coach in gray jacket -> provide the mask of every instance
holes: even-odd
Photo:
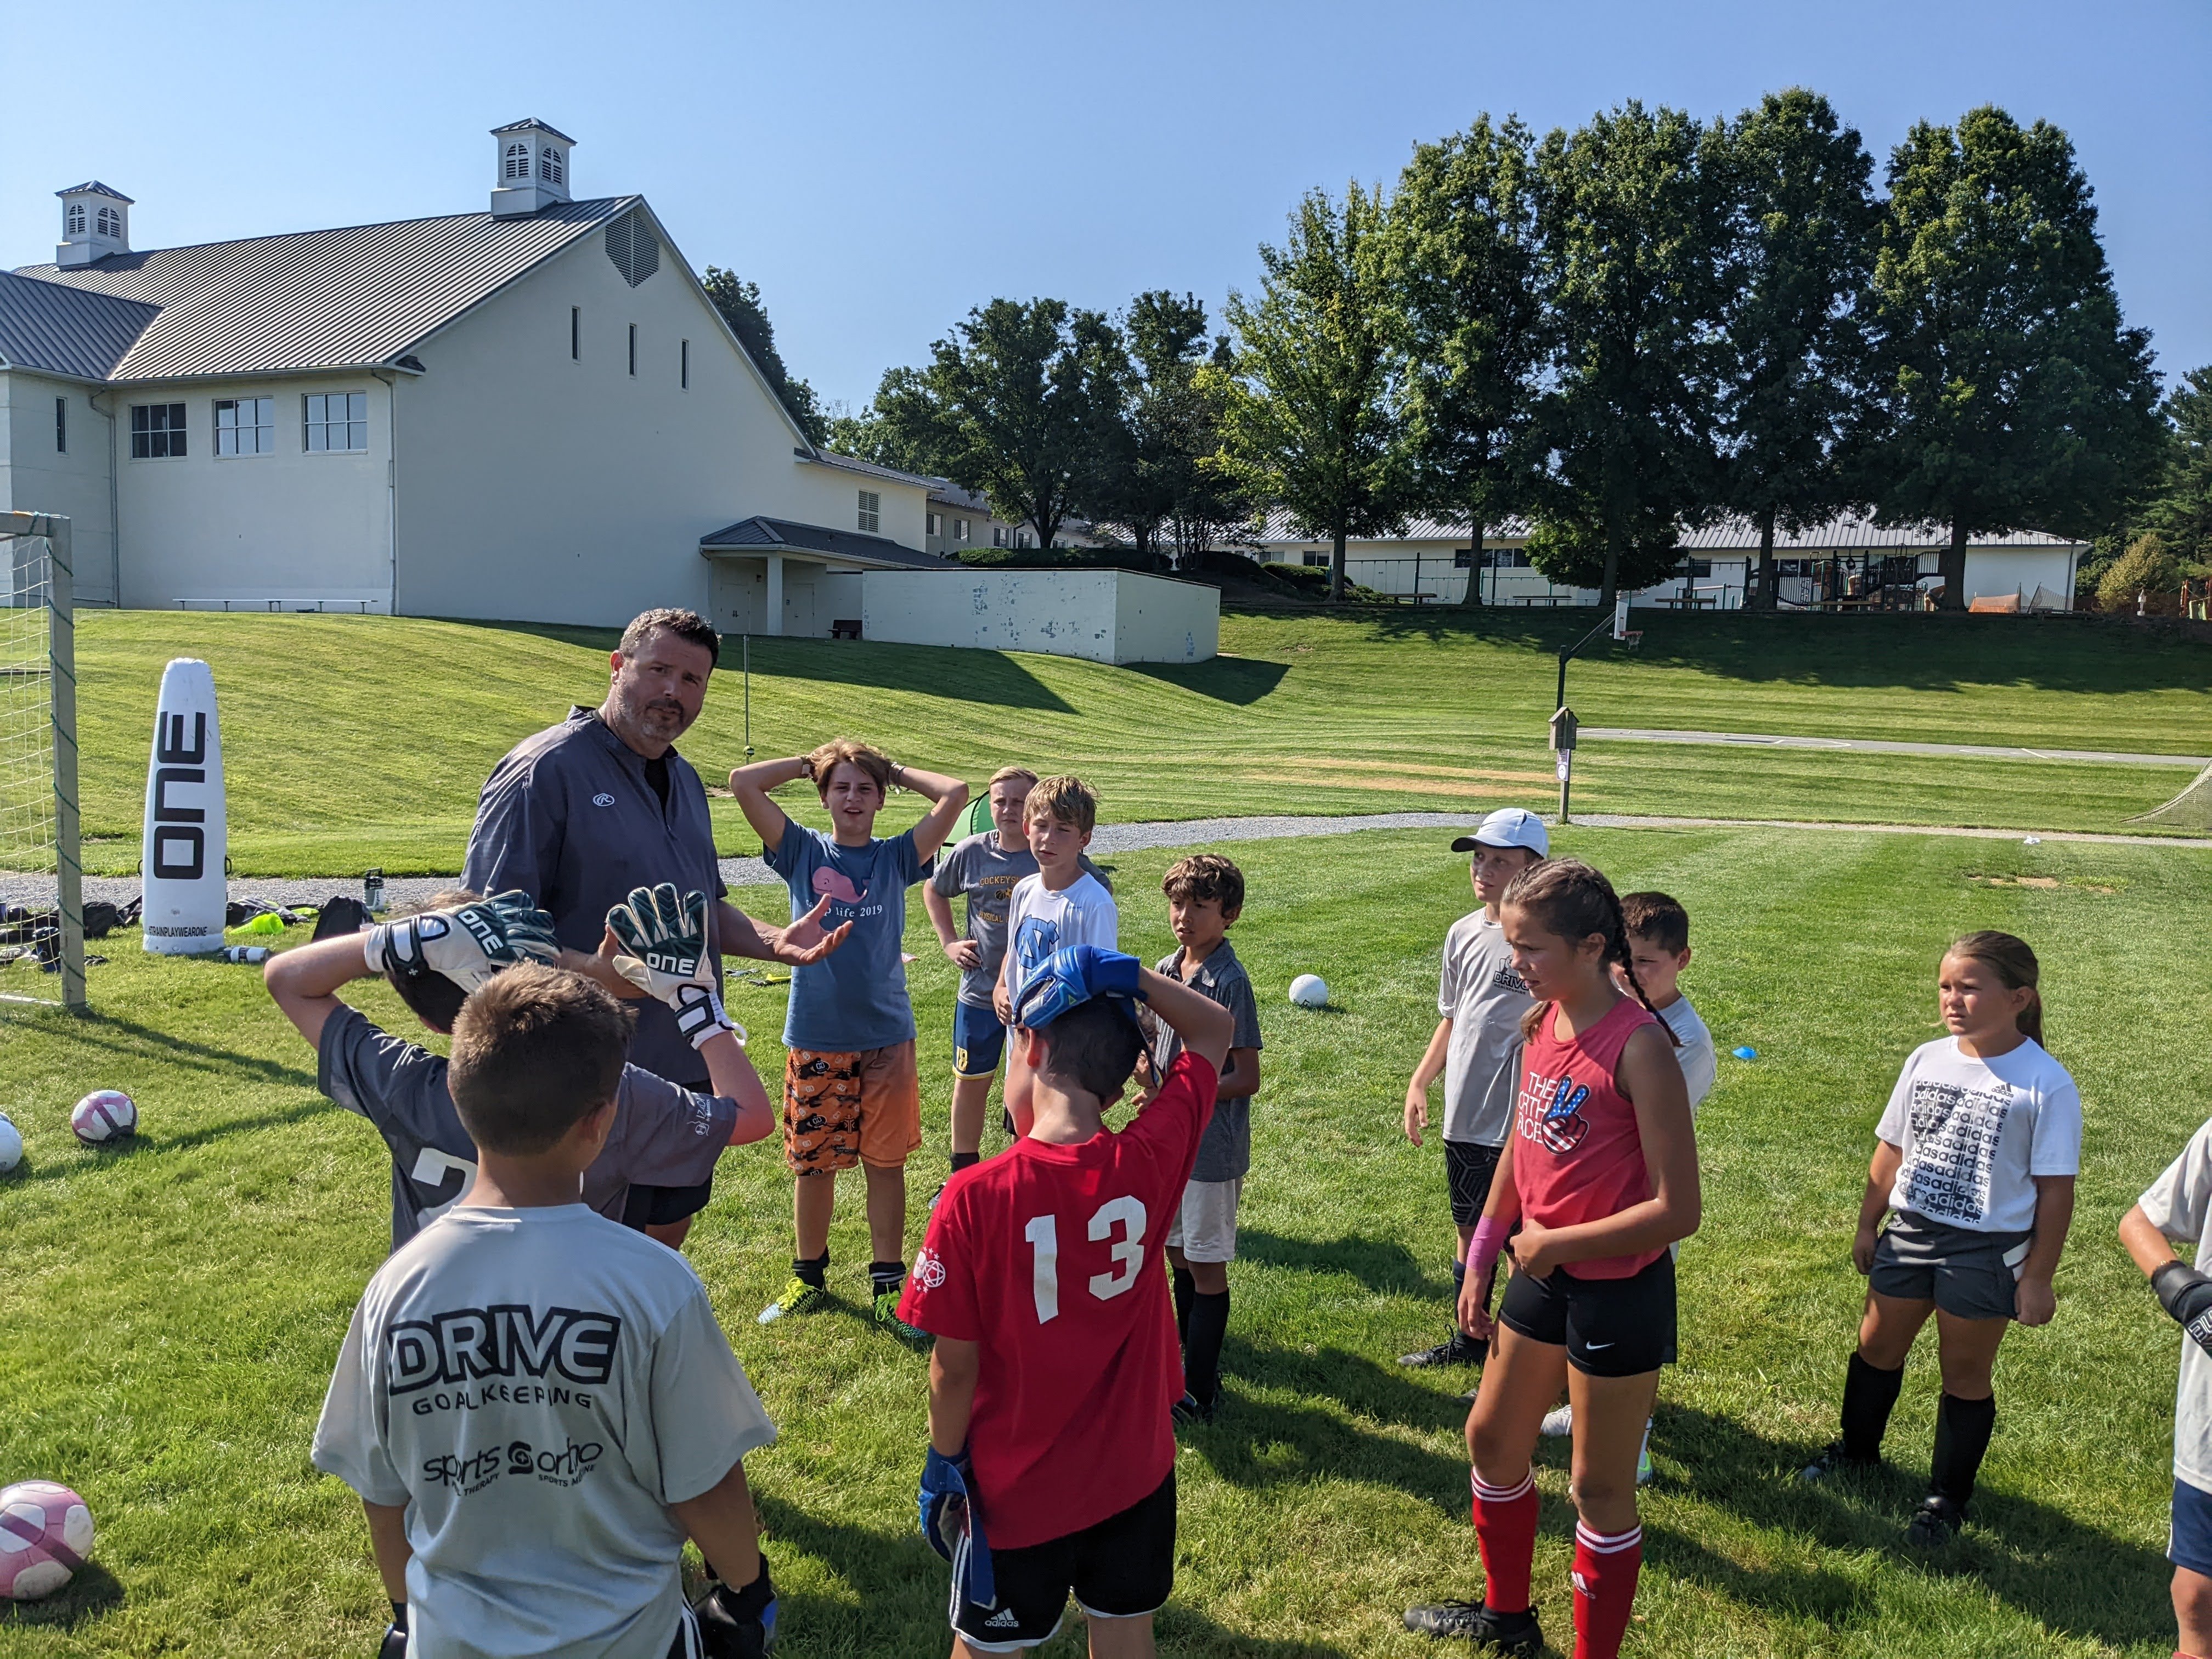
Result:
[[[818,960],[842,944],[846,927],[825,935],[813,913],[784,928],[757,922],[729,902],[720,873],[705,793],[698,775],[672,744],[697,719],[719,653],[719,637],[708,622],[689,610],[657,609],[633,619],[610,659],[610,690],[598,709],[574,707],[566,720],[525,740],[497,763],[482,793],[462,878],[466,887],[487,895],[516,888],[530,893],[553,918],[561,944],[587,953],[599,949],[607,911],[636,887],[672,882],[680,892],[701,890],[718,901],[710,917],[720,953],[801,965]],[[664,1004],[641,1001],[630,1061],[679,1085],[708,1092],[704,1068]],[[678,1224],[706,1201],[703,1189],[645,1189],[632,1224]]]

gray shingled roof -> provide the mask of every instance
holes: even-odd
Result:
[[[924,569],[957,569],[954,562],[909,549],[885,538],[756,515],[701,538],[701,552],[794,550],[817,553],[854,562]]]
[[[111,256],[68,270],[49,264],[21,267],[16,276],[161,307],[136,343],[110,370],[109,379],[126,380],[362,367],[394,362],[420,341],[548,257],[640,203],[641,198],[625,196],[561,204],[526,216],[500,218],[477,213],[234,240]]]
[[[76,380],[105,381],[160,311],[157,307],[0,272],[0,364],[47,372]]]

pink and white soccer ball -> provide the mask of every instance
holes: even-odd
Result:
[[[83,1498],[69,1488],[49,1482],[31,1480],[0,1490],[0,1595],[16,1600],[34,1600],[52,1595],[67,1584],[88,1558],[94,1540],[94,1524]]]
[[[128,1138],[136,1131],[138,1112],[131,1097],[117,1090],[98,1090],[82,1097],[71,1110],[71,1127],[77,1138],[86,1145],[97,1146]]]

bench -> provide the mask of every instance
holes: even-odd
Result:
[[[862,620],[857,618],[832,620],[830,638],[859,641],[862,635]]]

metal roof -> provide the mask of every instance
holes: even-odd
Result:
[[[1468,521],[1463,519],[1409,518],[1397,534],[1358,535],[1348,538],[1348,542],[1367,544],[1394,542],[1431,541],[1467,544],[1471,532]],[[1261,544],[1279,542],[1300,544],[1326,543],[1329,538],[1303,533],[1289,512],[1280,507],[1269,509],[1259,528],[1243,531],[1236,539]],[[1486,544],[1525,538],[1528,527],[1525,521],[1514,519],[1486,527]]]
[[[0,363],[85,380],[105,381],[158,313],[158,307],[0,272]]]
[[[98,180],[91,180],[56,191],[58,198],[82,193],[93,193],[101,195],[127,204],[135,204],[134,199]]]
[[[642,201],[629,195],[558,204],[532,215],[507,218],[473,213],[112,255],[82,267],[27,266],[17,276],[161,308],[107,377],[119,381],[361,367],[392,363],[430,334],[539,263]]]
[[[489,130],[495,136],[529,130],[540,131],[572,145],[579,142],[546,123],[535,118],[526,118]]]
[[[794,447],[794,453],[800,458],[839,469],[891,481],[921,486],[933,490],[945,483],[941,478],[909,472],[824,449]]]
[[[1948,546],[1949,527],[1936,523],[1887,527],[1861,515],[1844,514],[1797,533],[1776,528],[1775,552],[1790,556],[1835,552],[1929,551]],[[1760,540],[1758,525],[1747,518],[1729,517],[1677,535],[1677,548],[1698,554],[1757,552]],[[1347,544],[1363,547],[1431,541],[1468,544],[1469,532],[1468,522],[1413,518],[1395,535],[1351,536]],[[1270,508],[1261,526],[1235,538],[1247,545],[1326,545],[1328,537],[1302,534],[1285,509]],[[1973,533],[1967,544],[1976,549],[2087,547],[2087,544],[2033,531]],[[1486,528],[1486,544],[1494,545],[1524,541],[1531,526],[1516,518]]]
[[[787,550],[817,553],[855,562],[926,569],[957,569],[955,562],[905,547],[886,538],[756,515],[701,538],[701,552],[742,550],[769,552]]]

